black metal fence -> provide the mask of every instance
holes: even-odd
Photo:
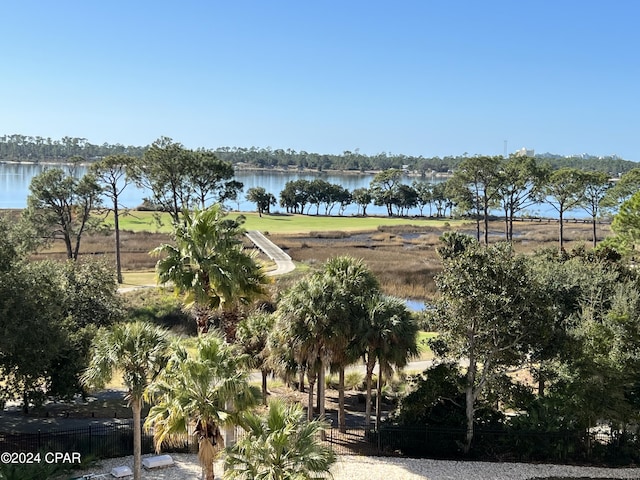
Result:
[[[601,463],[615,465],[635,463],[640,462],[640,436],[626,432],[610,432],[590,433],[582,431],[537,432],[505,430],[498,431],[484,430],[476,430],[469,453],[464,453],[465,431],[460,429],[418,427],[414,428],[404,427],[384,426],[379,430],[361,428],[350,428],[341,433],[336,427],[328,431],[326,439],[337,454],[356,454],[376,456],[405,456],[417,458],[472,459],[487,461],[553,462],[558,463]]]
[[[7,452],[40,452],[44,451],[59,452],[80,452],[83,458],[87,456],[102,458],[110,458],[131,455],[133,450],[133,421],[129,420],[110,424],[93,425],[82,428],[56,431],[31,433],[0,433],[0,450]],[[142,453],[152,453],[154,449],[152,436],[143,431],[142,440]],[[188,451],[189,447],[187,439],[184,445],[172,446],[172,451]]]
[[[393,427],[385,426],[378,431],[362,427],[350,428],[343,432],[334,427],[326,429],[323,439],[338,454],[377,456],[406,456],[419,458],[472,459],[492,461],[510,461],[570,463],[598,463],[618,465],[640,462],[640,438],[636,435],[616,432],[596,434],[581,432],[476,431],[470,453],[463,454],[465,431],[458,429]],[[11,452],[40,452],[44,451],[79,452],[84,457],[108,458],[131,455],[133,448],[133,421],[123,421],[117,423],[60,431],[29,433],[0,433],[0,451]],[[168,452],[193,452],[194,446],[187,437],[183,444],[162,449]],[[154,452],[152,435],[143,431],[142,453]],[[238,432],[239,439],[244,435]]]

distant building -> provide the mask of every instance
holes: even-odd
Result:
[[[524,147],[514,153],[516,157],[533,157],[535,156],[535,152],[534,148],[529,150]]]

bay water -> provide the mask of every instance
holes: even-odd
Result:
[[[239,211],[255,211],[255,204],[246,200],[246,192],[253,187],[263,187],[277,199],[288,181],[301,179],[312,180],[320,178],[330,183],[339,184],[350,191],[360,188],[368,188],[373,178],[373,174],[314,173],[310,172],[260,170],[236,170],[235,180],[243,183],[244,187],[237,200],[232,202],[227,202],[227,207]],[[0,163],[0,209],[19,209],[26,208],[30,182],[33,177],[52,165],[17,163]],[[123,192],[119,202],[123,207],[134,208],[142,204],[144,198],[149,196],[149,192],[130,183]],[[558,218],[557,211],[544,202],[531,207],[523,214],[548,218]],[[368,215],[386,215],[386,207],[371,205],[367,209]],[[588,214],[580,209],[566,213],[566,218],[586,218]],[[86,174],[87,166],[77,166],[68,172],[78,177]],[[345,217],[358,214],[357,205],[348,205],[344,212]],[[437,177],[427,177],[421,180],[432,182],[440,182],[445,179]],[[402,183],[410,184],[420,178],[407,176]],[[279,206],[272,207],[272,212],[284,212],[283,208]],[[410,211],[410,215],[419,215],[419,211],[416,207]],[[331,212],[336,215],[338,210],[336,206]],[[428,205],[424,210],[425,215],[429,214]],[[495,211],[495,215],[501,215],[501,211]],[[310,210],[315,213],[315,206]],[[323,206],[319,211],[323,213]],[[72,167],[62,166],[66,169]]]

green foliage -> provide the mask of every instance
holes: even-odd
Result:
[[[257,211],[260,216],[264,213],[270,213],[270,208],[272,205],[276,205],[276,200],[274,194],[268,193],[264,187],[253,187],[248,190],[246,196],[247,200],[251,202],[256,203]]]
[[[241,414],[254,405],[257,396],[249,384],[249,359],[247,355],[240,354],[237,348],[227,344],[219,334],[212,332],[197,339],[196,348],[187,350],[183,345],[177,344],[175,350],[167,366],[149,387],[145,397],[154,404],[145,421],[145,428],[153,428],[155,448],[159,451],[164,442],[181,441],[188,433],[188,425],[194,425],[199,447],[199,459],[208,479],[213,480],[213,460],[222,447],[220,427],[238,424]]]
[[[95,389],[103,388],[112,378],[117,371],[121,373],[131,401],[142,399],[143,393],[149,384],[159,373],[165,365],[169,354],[169,339],[167,331],[149,323],[137,322],[115,324],[106,329],[101,329],[94,339],[91,352],[91,359],[88,366],[83,375],[82,380],[87,387]]]
[[[115,234],[115,242],[116,272],[118,283],[123,283],[122,272],[120,249],[120,213],[123,207],[120,203],[120,197],[123,192],[132,181],[130,177],[127,173],[135,162],[135,158],[127,155],[110,155],[91,165],[90,170],[91,173],[102,188],[102,193],[111,200],[111,206],[107,209],[113,213]]]
[[[183,210],[194,208],[205,209],[208,202],[223,202],[228,199],[234,199],[243,185],[233,180],[234,170],[230,163],[219,160],[213,152],[206,150],[189,150],[167,137],[159,137],[146,151],[143,158],[131,164],[128,171],[129,175],[138,185],[152,192],[152,196],[149,200],[151,204],[159,206],[162,210],[170,213],[174,222],[179,222]]]
[[[440,246],[436,247],[436,251],[442,259],[450,259],[465,252],[469,247],[475,243],[474,237],[456,232],[446,232],[439,238],[440,242]]]
[[[638,321],[640,311],[638,277],[634,269],[625,268],[618,257],[607,254],[602,250],[593,252],[580,249],[569,253],[553,254],[548,252],[534,257],[531,264],[535,274],[546,287],[551,313],[545,331],[532,355],[540,364],[536,376],[542,384],[548,383],[543,393],[548,399],[545,409],[537,412],[535,403],[526,408],[531,415],[549,414],[546,423],[584,429],[592,427],[599,421],[605,420],[617,428],[636,421],[636,408],[633,390],[639,371],[637,344],[639,340],[640,325]]]
[[[498,190],[501,205],[505,215],[505,236],[507,241],[513,241],[513,223],[516,215],[537,202],[540,190],[549,174],[548,165],[539,165],[534,158],[529,157],[511,156],[508,160],[503,160],[500,170],[501,181]]]
[[[559,248],[563,250],[564,238],[564,213],[585,203],[585,189],[587,180],[582,171],[576,168],[564,168],[552,172],[545,181],[539,193],[540,199],[546,202],[559,213]]]
[[[615,216],[611,228],[621,240],[633,248],[636,244],[640,243],[640,192],[637,192],[621,205],[619,211]]]
[[[377,173],[374,177],[370,185],[370,191],[375,205],[382,206],[382,205],[386,206],[388,215],[393,216],[393,207],[397,200],[398,190],[401,184],[401,178],[403,174],[402,170],[398,169],[389,169]]]
[[[208,329],[210,310],[221,308],[233,308],[238,302],[247,303],[265,292],[264,287],[268,280],[254,256],[246,253],[241,240],[243,216],[234,220],[226,218],[226,214],[219,203],[205,210],[197,210],[192,213],[183,211],[183,223],[174,224],[175,245],[163,244],[151,252],[161,257],[156,266],[159,283],[173,282],[176,294],[182,294],[186,307],[194,307],[199,331],[205,333]]]
[[[115,324],[108,329],[101,329],[96,336],[92,345],[91,359],[87,368],[83,374],[82,381],[88,388],[102,388],[112,378],[116,371],[120,372],[127,391],[127,398],[132,409],[134,438],[133,446],[134,464],[134,479],[139,480],[141,476],[141,414],[143,395],[152,380],[158,376],[166,364],[169,353],[169,338],[166,331],[148,323],[136,322]]]
[[[14,231],[10,224],[9,219],[2,216],[0,216],[0,273],[9,272],[18,259],[17,247],[15,241],[11,238]]]
[[[365,379],[363,374],[359,372],[355,371],[345,373],[345,388],[349,390],[363,390],[364,386],[364,381]]]
[[[470,157],[463,160],[455,171],[451,183],[455,188],[454,201],[459,205],[464,205],[475,217],[477,221],[477,240],[480,241],[480,218],[484,220],[484,243],[488,245],[488,220],[490,209],[498,205],[501,189],[505,182],[505,178],[501,173],[502,157]]]
[[[337,460],[331,448],[320,443],[319,435],[328,425],[321,421],[304,422],[304,413],[300,404],[287,405],[281,400],[270,402],[265,418],[250,412],[243,416],[242,426],[249,433],[232,447],[226,450],[224,479],[252,480],[269,479],[276,480],[307,480],[327,478],[331,465]]]
[[[471,244],[455,256],[443,259],[443,272],[435,279],[441,295],[431,315],[431,320],[439,333],[438,344],[433,343],[432,348],[436,353],[445,354],[447,360],[461,362],[466,366],[466,398],[467,431],[465,451],[469,450],[473,438],[474,412],[478,400],[493,380],[512,368],[523,365],[530,350],[544,330],[544,322],[548,317],[548,302],[542,285],[538,283],[530,271],[524,257],[515,256],[509,244],[502,243],[484,247],[478,244]]]
[[[640,168],[636,167],[624,173],[614,185],[607,191],[602,203],[604,207],[614,207],[626,201],[637,192],[640,190]]]
[[[366,217],[366,209],[368,205],[372,202],[373,198],[372,194],[368,188],[356,188],[352,193],[352,198],[353,202],[357,204],[362,210],[362,215]]]
[[[345,366],[353,362],[363,354],[364,347],[360,340],[369,318],[368,301],[372,295],[376,296],[379,288],[377,280],[362,261],[349,257],[342,256],[329,259],[320,270],[299,282],[286,292],[279,304],[277,312],[278,318],[277,330],[290,338],[290,350],[293,354],[293,359],[300,365],[306,365],[312,375],[317,372],[320,376],[318,384],[322,416],[324,411],[323,390],[325,385],[322,376],[329,365],[343,377]],[[342,429],[345,425],[344,406],[344,382],[340,380],[339,391],[339,423]],[[287,365],[291,359],[283,347],[288,342],[276,341],[279,345],[274,351],[286,354],[280,364]],[[309,412],[312,416],[312,396],[310,396]]]
[[[465,406],[465,378],[456,364],[448,363],[442,363],[432,367],[420,374],[408,377],[407,393],[400,401],[397,407],[390,416],[388,421],[393,424],[411,427],[418,426],[457,428],[465,427],[466,423]],[[491,406],[490,402],[483,400],[475,411],[474,420],[476,424],[486,426],[494,426],[501,423],[503,417]]]
[[[340,154],[326,154],[288,149],[276,149],[255,147],[226,147],[218,147],[213,153],[222,160],[234,164],[241,163],[261,168],[270,167],[310,169],[322,170],[333,169],[363,172],[369,170],[399,169],[406,165],[412,170],[422,173],[441,172],[445,173],[454,169],[464,158],[463,156],[427,157],[401,154],[389,154],[384,152],[373,155],[367,155],[357,151],[345,151]],[[60,139],[12,134],[0,136],[0,159],[14,161],[40,161],[68,163],[72,157],[79,156],[85,159],[102,158],[111,155],[125,154],[140,158],[149,147],[117,144],[92,144],[88,139],[66,136]],[[613,176],[629,171],[637,167],[637,163],[615,157],[569,157],[545,154],[545,160],[555,169],[563,167],[578,167],[587,170],[603,169]]]
[[[2,333],[0,340],[0,368],[5,378],[2,399],[22,398],[25,410],[32,404],[39,404],[47,395],[66,398],[82,391],[79,381],[80,373],[87,364],[89,345],[97,327],[101,325],[107,325],[121,318],[122,310],[111,270],[102,262],[57,262],[44,261],[28,263],[18,262],[0,277],[0,310],[3,316]]]
[[[61,464],[50,464],[43,461],[29,464],[22,464],[0,463],[0,480],[43,480],[57,478],[62,473],[63,469]],[[42,452],[39,455],[43,460],[46,452]]]
[[[262,311],[255,311],[250,314],[239,322],[236,334],[236,344],[240,346],[244,353],[250,355],[258,367],[263,364],[268,356],[267,344],[268,334],[273,328],[275,321],[275,317],[270,313]]]
[[[101,219],[91,215],[92,211],[101,205],[101,189],[93,175],[89,174],[79,179],[67,174],[60,168],[55,168],[44,171],[33,178],[30,185],[30,194],[27,199],[28,207],[24,212],[24,217],[41,237],[49,240],[62,239],[66,248],[67,258],[77,260],[80,248],[81,240],[84,234],[103,230]]]
[[[269,335],[275,324],[275,317],[272,313],[261,310],[258,310],[251,313],[239,322],[236,331],[236,343],[244,353],[250,355],[252,367],[259,369],[263,376],[262,394],[264,405],[267,400],[266,376],[271,370],[269,359],[270,354],[268,342]]]
[[[123,295],[125,304],[126,315],[127,321],[142,321],[156,324],[173,331],[175,333],[187,335],[193,335],[197,333],[195,323],[190,315],[184,311],[180,299],[176,298],[171,292],[164,289],[155,288],[153,289],[140,289],[129,292]]]

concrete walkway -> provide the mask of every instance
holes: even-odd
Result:
[[[291,272],[295,269],[295,265],[290,256],[284,252],[281,248],[276,245],[267,238],[260,232],[256,230],[246,231],[246,236],[265,254],[276,263],[277,269],[267,273],[267,275],[272,276],[280,275]]]

